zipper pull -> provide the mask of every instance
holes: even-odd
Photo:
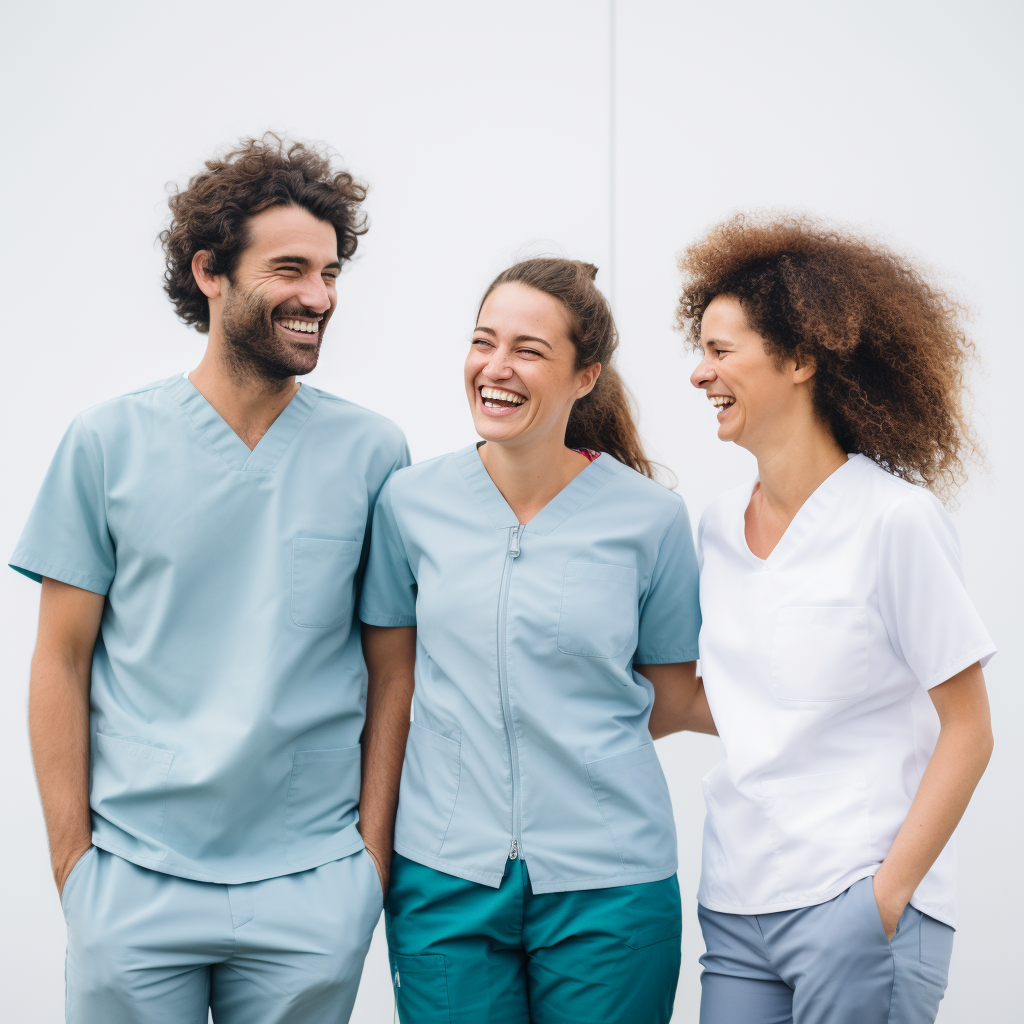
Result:
[[[518,841],[515,839],[513,839],[509,855],[509,859],[513,861],[517,859],[519,855],[518,848]]]
[[[521,524],[517,526],[510,528],[510,533],[508,550],[508,554],[513,558],[518,557],[520,553],[520,539],[525,526]]]
[[[396,987],[401,988],[400,978],[400,974],[397,969],[394,976],[394,982]]]

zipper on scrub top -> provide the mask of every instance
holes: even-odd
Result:
[[[509,528],[509,538],[500,586],[497,631],[499,685],[503,716],[509,745],[513,784],[512,801],[512,842],[508,858],[514,860],[519,857],[521,844],[519,795],[520,791],[520,771],[518,749],[515,737],[508,689],[507,668],[505,651],[508,597],[511,581],[513,560],[520,555],[520,541],[525,525],[521,524]]]

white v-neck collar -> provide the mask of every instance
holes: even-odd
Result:
[[[746,557],[759,569],[769,568],[780,563],[796,548],[867,466],[869,460],[860,454],[851,457],[824,480],[804,502],[767,558],[761,559],[751,551],[745,535],[745,513],[759,479],[755,478],[749,489],[745,490],[738,520],[738,545]]]

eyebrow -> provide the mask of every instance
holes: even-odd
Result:
[[[516,336],[513,340],[519,342],[519,341],[534,342],[545,345],[548,349],[554,351],[549,342],[543,339],[538,337],[521,334]],[[485,332],[497,338],[497,332],[490,328],[482,326],[476,326],[474,332]]]
[[[269,260],[269,265],[296,264],[303,266],[309,266],[313,262],[304,256],[291,256],[287,255],[274,257]],[[341,261],[335,261],[324,266],[324,269],[341,269]]]

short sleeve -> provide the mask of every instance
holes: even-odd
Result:
[[[689,518],[685,505],[680,498],[677,513],[661,542],[648,592],[641,608],[638,645],[634,660],[636,664],[667,664],[694,661],[698,658],[698,637],[701,623],[697,564]]]
[[[99,456],[80,415],[72,423],[61,442],[46,475],[22,535],[9,563],[11,567],[38,582],[45,576],[102,595],[107,593],[115,574],[115,548],[107,526],[103,473]]]
[[[416,622],[416,582],[393,508],[391,477],[382,488],[375,507],[371,530],[370,553],[364,577],[360,605],[360,620],[369,625],[392,627],[414,626]]]
[[[889,510],[881,530],[879,573],[879,609],[893,647],[926,689],[942,683],[977,661],[985,665],[996,649],[965,588],[959,541],[951,518],[932,496],[923,493],[918,499],[902,501]]]

